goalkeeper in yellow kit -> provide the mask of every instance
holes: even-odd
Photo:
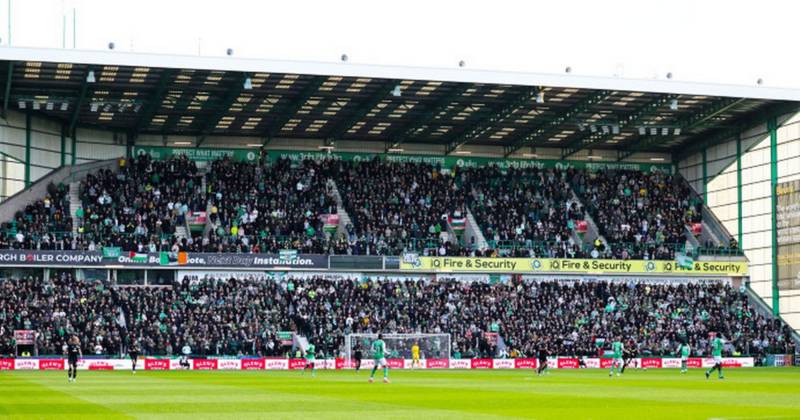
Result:
[[[420,351],[419,346],[417,342],[416,342],[412,345],[411,349],[412,357],[412,362],[411,367],[413,368],[417,367],[421,367],[420,358]]]

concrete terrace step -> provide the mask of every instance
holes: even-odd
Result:
[[[346,211],[339,191],[337,185],[332,179],[328,181],[328,185],[331,190],[334,200],[337,206],[337,214],[339,217],[339,225],[337,229],[337,236],[345,235],[346,237],[347,233],[346,226],[347,226],[353,223],[349,215]]]
[[[73,217],[72,232],[73,234],[77,234],[79,224],[82,224],[82,221],[78,221],[75,215],[77,211],[81,206],[81,202],[79,193],[80,183],[81,182],[75,181],[69,183],[69,195],[70,209],[69,207],[70,216]]]
[[[467,241],[471,242],[470,238],[474,237],[474,241],[478,249],[484,249],[488,248],[488,244],[482,231],[474,216],[468,207],[466,210],[466,216],[465,237]]]

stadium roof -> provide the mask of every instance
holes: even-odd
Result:
[[[622,158],[638,151],[673,152],[697,147],[772,112],[797,110],[800,90],[765,87],[582,76],[487,71],[458,68],[449,69],[211,57],[179,56],[93,51],[11,48],[0,50],[0,78],[3,110],[16,109],[59,120],[70,134],[75,127],[97,127],[128,133],[132,139],[141,134],[196,135],[200,146],[207,136],[252,136],[262,138],[349,140],[381,143],[387,150],[405,143],[438,144],[449,154],[466,144],[502,146],[506,156],[524,147],[560,148],[565,158],[583,149],[617,149]]]

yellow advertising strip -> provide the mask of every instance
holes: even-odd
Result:
[[[619,260],[584,259],[559,259],[448,257],[422,257],[407,255],[401,258],[400,270],[434,272],[472,272],[495,273],[567,273],[590,274],[627,274],[701,276],[711,275],[720,276],[746,276],[748,272],[748,263],[741,261],[694,261],[691,269],[678,266],[675,261]]]

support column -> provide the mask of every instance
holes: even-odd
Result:
[[[77,130],[73,130],[72,134],[71,151],[71,165],[75,165],[76,163],[76,150],[77,136],[76,134]]]
[[[129,160],[133,157],[133,152],[137,136],[135,134],[131,133],[127,133],[126,136],[126,159]]]
[[[25,121],[25,151],[24,174],[24,182],[27,189],[31,183],[31,114],[26,112]]]
[[[742,185],[742,160],[741,137],[741,133],[737,134],[736,145],[737,183],[737,216],[738,214],[737,226],[738,236],[737,241],[740,249],[743,249],[743,222]]]
[[[777,140],[777,118],[772,117],[768,120],[767,124],[770,140],[770,172],[771,204],[771,241],[772,293],[772,303],[773,315],[780,315],[780,303],[779,299],[777,254],[778,250],[777,237],[777,221],[776,206],[777,202],[776,189],[778,181],[778,163]]]
[[[61,167],[65,166],[66,160],[66,138],[65,127],[62,126],[62,127],[60,135],[60,167]]]
[[[702,177],[703,181],[702,190],[704,204],[708,206],[708,201],[707,196],[708,192],[707,183],[707,150],[703,148],[702,153]]]

